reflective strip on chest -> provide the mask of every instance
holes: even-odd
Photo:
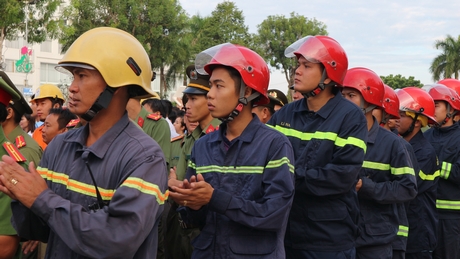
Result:
[[[328,140],[334,142],[335,145],[339,147],[343,147],[346,145],[352,145],[362,149],[366,151],[367,147],[365,142],[361,139],[350,136],[345,139],[338,136],[337,133],[331,132],[323,132],[317,131],[313,133],[303,132],[293,129],[289,128],[285,128],[278,125],[274,126],[266,124],[271,127],[274,128],[288,137],[294,137],[304,141],[309,141],[313,139],[324,140]]]
[[[271,169],[278,168],[284,165],[288,165],[290,173],[294,173],[294,167],[286,156],[278,160],[269,161],[265,167],[263,166],[222,166],[216,165],[198,166],[190,160],[188,165],[189,167],[195,169],[197,174],[210,173],[220,173],[243,174],[262,174],[265,169]]]

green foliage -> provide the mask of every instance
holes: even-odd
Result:
[[[28,1],[32,3],[27,5],[27,1],[9,0],[0,0],[0,11],[1,15],[0,24],[0,31],[2,32],[2,36],[10,40],[15,39],[19,36],[25,34],[26,24],[26,14],[27,16],[28,38],[28,43],[39,43],[44,41],[48,38],[53,38],[57,32],[57,22],[53,17],[58,8],[61,4],[63,0],[54,0]]]
[[[178,67],[182,70],[186,70],[180,64],[188,63],[190,59],[190,50],[186,35],[188,31],[187,26],[188,17],[177,0],[72,0],[70,6],[64,9],[63,20],[68,22],[61,24],[62,34],[60,38],[64,51],[69,47],[76,38],[86,31],[93,28],[103,26],[115,27],[127,31],[137,38],[143,45],[148,53],[153,69],[160,69],[159,79],[161,87],[160,94],[174,85],[168,85],[167,82],[175,82],[175,80],[168,80],[164,73],[165,67],[170,66]],[[175,66],[176,62],[180,65]]]
[[[447,35],[446,39],[442,40],[437,40],[435,43],[435,49],[441,49],[442,53],[436,57],[434,59],[429,69],[432,74],[434,82],[444,78],[452,78],[458,79],[460,70],[460,34],[456,39],[449,35]]]
[[[308,35],[327,35],[326,25],[314,18],[310,19],[302,15],[298,15],[293,11],[288,18],[283,15],[268,16],[258,27],[258,35],[255,36],[256,49],[269,64],[276,69],[281,71],[285,74],[288,85],[293,84],[293,74],[296,61],[290,58],[285,57],[284,52],[287,47],[299,39]]]
[[[419,80],[415,80],[414,76],[409,76],[409,78],[406,78],[399,74],[394,76],[395,75],[391,74],[387,76],[380,76],[380,77],[385,84],[393,88],[394,89],[401,89],[405,87],[413,86],[421,88],[423,85]]]

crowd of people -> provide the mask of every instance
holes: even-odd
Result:
[[[373,70],[362,67],[349,68],[346,52],[338,42],[329,36],[306,36],[286,47],[285,56],[297,60],[290,102],[282,91],[269,89],[270,73],[267,64],[259,54],[244,46],[224,43],[202,51],[185,71],[189,81],[183,93],[182,107],[174,107],[170,101],[161,99],[150,87],[154,77],[148,55],[140,42],[127,32],[115,28],[99,27],[88,31],[76,39],[56,68],[73,76],[67,101],[58,86],[47,84],[39,86],[29,103],[4,72],[0,71],[0,156],[0,258],[41,258],[40,252],[46,253],[45,258],[158,258],[162,259],[219,258],[399,259],[460,258],[460,80],[448,79],[420,88],[410,86],[396,90],[385,84]]]

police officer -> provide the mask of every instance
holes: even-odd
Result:
[[[170,161],[171,143],[171,137],[168,123],[160,114],[156,113],[150,113],[141,105],[139,99],[131,98],[128,103],[127,106],[128,115],[132,121],[136,123],[142,130],[159,144],[165,156],[168,165]]]
[[[177,186],[181,184],[184,179],[193,146],[196,141],[203,136],[218,129],[221,122],[219,119],[213,118],[208,108],[207,101],[207,94],[209,90],[209,76],[197,73],[194,65],[189,65],[186,69],[186,73],[189,79],[189,83],[183,93],[187,96],[187,101],[185,105],[186,109],[186,116],[188,121],[193,122],[197,122],[198,126],[189,135],[185,136],[176,170],[171,169],[170,175],[169,186]],[[176,211],[178,204],[173,202],[168,219],[169,224],[166,240],[175,240],[164,242],[168,243],[167,254],[169,253],[172,258],[191,258],[192,250],[191,242],[200,232],[198,227],[193,225],[187,225],[183,223]],[[178,227],[179,219],[181,223],[180,228]]]
[[[38,144],[30,135],[23,131],[19,125],[21,118],[24,114],[32,114],[32,109],[19,91],[17,92],[21,99],[11,101],[7,108],[8,113],[6,119],[2,124],[3,129],[8,138],[21,152],[26,158],[28,162],[34,162],[35,165],[38,165],[42,155],[43,151],[41,147]],[[8,77],[3,71],[0,71],[0,77],[10,86],[14,89],[18,90],[17,89]]]
[[[12,199],[3,193],[0,193],[0,255],[5,258],[13,258],[16,253],[16,258],[20,258],[19,238],[16,231],[11,224],[11,217],[12,215],[10,205]],[[0,121],[4,121],[7,116],[7,107],[12,99],[19,102],[20,98],[19,91],[3,73],[0,78]],[[0,127],[0,156],[9,155],[15,161],[19,163],[24,167],[26,167],[26,158],[22,155],[14,144],[9,141],[5,135],[2,127]],[[14,186],[19,182],[12,176],[8,181]],[[0,176],[0,185],[4,184],[5,178]]]

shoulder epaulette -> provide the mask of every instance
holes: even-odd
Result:
[[[152,120],[157,121],[161,118],[162,118],[161,114],[150,114],[146,117]]]
[[[219,129],[219,125],[215,127],[213,125],[209,125],[205,132],[206,134],[210,133]]]
[[[137,123],[142,129],[144,123],[144,119],[141,117],[139,117]]]
[[[68,128],[72,128],[76,126],[80,121],[80,119],[73,119],[71,120],[70,120],[68,124],[65,126]]]
[[[4,142],[3,145],[4,149],[6,150],[10,157],[11,157],[17,162],[25,162],[26,160],[26,159],[20,152],[16,146],[10,142]]]
[[[18,135],[20,136],[17,136],[15,140],[15,143],[18,149],[19,148],[26,146],[26,143],[24,137],[22,135]]]
[[[184,137],[184,135],[181,135],[177,136],[171,139],[171,143],[172,142],[183,139]]]

